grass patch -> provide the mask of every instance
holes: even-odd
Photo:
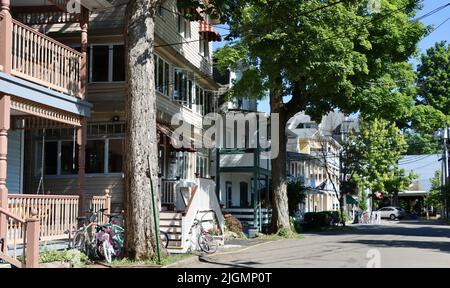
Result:
[[[299,240],[304,238],[299,234],[294,232],[289,236],[290,235],[280,234],[269,234],[257,233],[256,235],[256,239],[272,241],[284,240],[289,239]]]
[[[130,266],[128,267],[137,266],[164,266],[169,265],[192,256],[192,254],[170,254],[166,256],[161,258],[161,263],[158,263],[157,259],[156,258],[147,260],[140,261],[136,261],[125,258],[123,259],[119,259],[113,260],[111,264],[109,265],[112,267],[125,267]]]

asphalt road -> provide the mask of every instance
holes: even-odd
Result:
[[[378,225],[355,225],[350,231],[335,231],[316,234],[305,234],[303,240],[287,240],[268,242],[260,242],[255,245],[238,248],[215,254],[196,263],[190,264],[189,268],[220,268],[231,267],[284,268],[340,267],[373,268],[380,267],[384,268],[397,267],[450,267],[450,226],[428,221],[403,221],[397,222],[393,221]]]

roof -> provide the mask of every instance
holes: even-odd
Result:
[[[439,154],[432,154],[428,155],[408,155],[399,160],[399,168],[405,170],[407,176],[411,171],[419,177],[414,181],[409,190],[419,192],[430,192],[431,184],[430,180],[434,177],[435,171],[440,170],[441,166],[439,160],[442,156]]]

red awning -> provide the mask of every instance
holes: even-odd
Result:
[[[203,35],[204,39],[209,42],[212,41],[221,41],[221,37],[219,33],[216,31],[215,30],[211,24],[209,24],[204,20],[200,20],[199,23],[199,34]]]

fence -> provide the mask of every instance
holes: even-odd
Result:
[[[35,268],[39,266],[39,240],[40,226],[36,210],[26,220],[13,214],[10,212],[0,208],[0,226],[6,223],[5,231],[7,236],[1,244],[0,255],[0,259],[5,260],[15,266],[21,268],[25,267],[30,268]],[[17,254],[19,244],[24,251],[20,257]],[[12,255],[8,255],[8,250],[9,246],[12,246]]]
[[[79,196],[44,195],[18,195],[8,194],[8,206],[10,213],[14,214],[21,218],[26,219],[30,217],[33,210],[35,210],[39,219],[41,228],[40,231],[40,240],[45,241],[54,240],[66,238],[68,236],[64,233],[66,230],[77,226],[77,221],[79,205]],[[21,223],[17,223],[16,232],[20,236],[26,235]]]

